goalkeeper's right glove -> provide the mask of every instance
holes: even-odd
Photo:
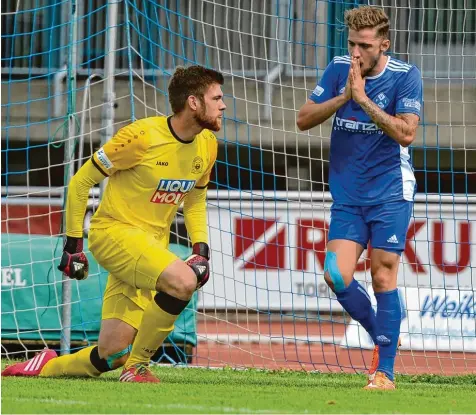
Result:
[[[209,278],[210,269],[209,265],[209,261],[210,257],[208,244],[202,242],[193,244],[192,255],[188,257],[185,261],[186,264],[190,266],[195,273],[197,278],[197,290],[205,285]]]
[[[85,280],[88,276],[89,266],[87,258],[83,251],[83,238],[76,238],[67,236],[67,237],[60,263],[58,269],[70,278],[78,280]]]

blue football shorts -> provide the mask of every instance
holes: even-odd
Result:
[[[413,202],[403,200],[401,201],[394,201],[372,206],[355,206],[338,204],[334,203],[331,208],[331,216],[328,240],[332,240],[341,239],[354,241],[366,248],[369,241],[372,248],[376,248],[401,255],[404,250],[406,237],[413,206]]]

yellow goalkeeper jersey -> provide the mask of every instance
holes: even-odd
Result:
[[[182,141],[173,131],[169,117],[162,116],[142,119],[120,129],[115,136],[94,153],[90,161],[83,166],[74,177],[81,182],[81,171],[91,172],[85,176],[90,179],[98,172],[109,178],[101,203],[90,224],[91,228],[104,228],[120,222],[138,227],[146,231],[163,235],[168,237],[170,227],[180,205],[184,202],[185,223],[192,242],[208,242],[208,234],[205,208],[206,198],[206,189],[217,154],[217,141],[215,135],[208,130],[204,130],[190,142]],[[73,189],[69,188],[67,211],[67,235],[78,237],[82,230],[81,202],[74,201],[82,198],[70,194],[78,191],[77,183],[72,183]],[[80,225],[76,219],[81,219]]]

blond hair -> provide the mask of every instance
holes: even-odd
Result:
[[[344,14],[345,23],[348,28],[357,31],[367,28],[372,28],[376,29],[377,37],[383,37],[384,39],[388,39],[389,29],[389,19],[383,9],[372,6],[360,6],[360,7],[348,10]]]

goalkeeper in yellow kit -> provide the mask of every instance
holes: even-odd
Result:
[[[189,302],[195,290],[205,284],[209,276],[209,254],[206,209],[206,190],[217,153],[217,141],[212,131],[220,131],[224,106],[221,86],[224,82],[222,73],[199,66],[177,68],[169,84],[169,99],[173,113],[171,117],[152,117],[139,120],[119,130],[116,135],[93,155],[74,176],[69,186],[66,210],[66,231],[67,239],[59,268],[68,276],[80,280],[87,278],[88,264],[83,251],[83,220],[90,188],[108,177],[108,183],[99,208],[91,220],[89,235],[89,248],[98,263],[110,272],[104,296],[101,327],[97,346],[88,347],[74,354],[58,357],[54,351],[46,350],[28,361],[10,366],[1,374],[5,376],[94,376],[124,366],[120,381],[129,382],[160,382],[148,368],[150,359],[173,328],[175,320]],[[182,201],[186,227],[193,244],[193,255],[184,262],[168,250],[170,225]]]

